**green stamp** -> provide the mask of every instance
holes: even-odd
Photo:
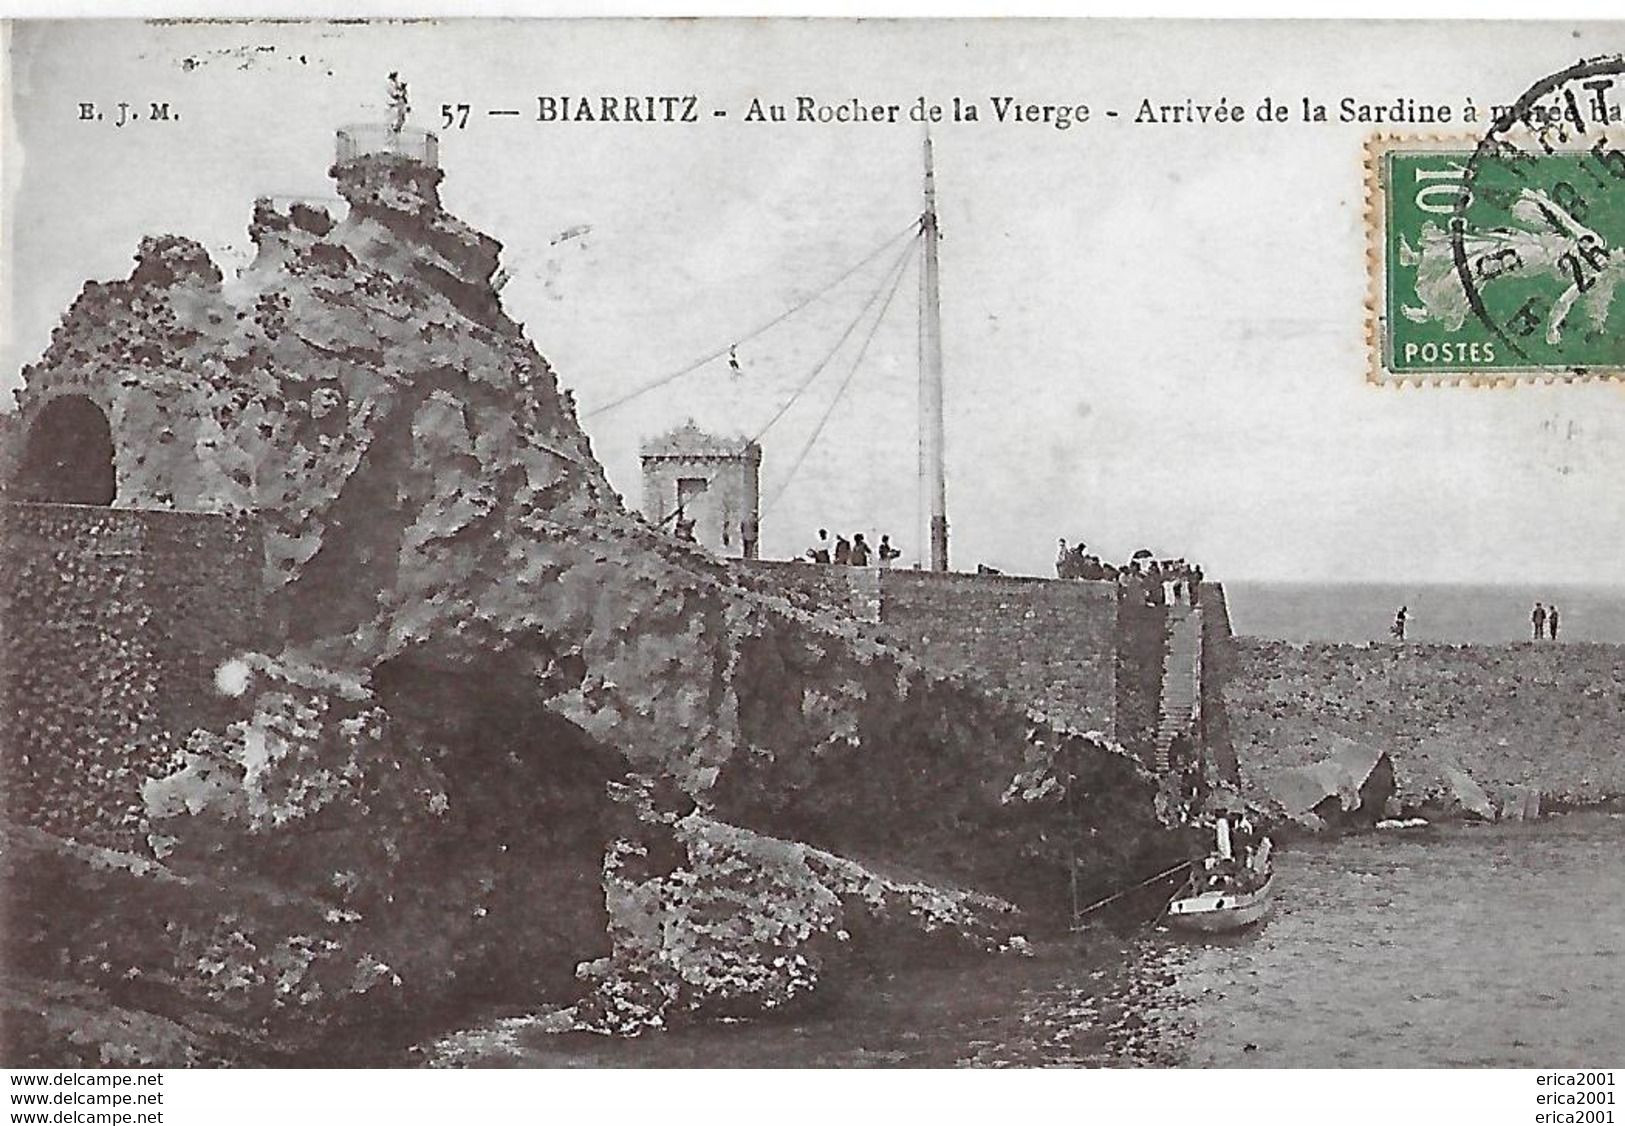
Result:
[[[1372,313],[1373,378],[1380,382],[1438,377],[1625,376],[1625,207],[1625,151],[1618,128],[1619,106],[1609,99],[1618,60],[1603,60],[1543,81],[1506,111],[1482,140],[1385,140],[1371,146],[1368,174],[1373,192]]]

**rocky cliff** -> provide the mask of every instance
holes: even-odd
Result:
[[[852,937],[932,932],[979,949],[1000,947],[1021,911],[1028,925],[1058,916],[1074,852],[1087,894],[1159,869],[1178,847],[1158,817],[1154,782],[1117,748],[1049,724],[768,592],[742,590],[716,562],[623,512],[548,365],[500,306],[493,283],[500,247],[443,210],[437,168],[387,152],[346,159],[332,170],[349,212],[256,206],[254,263],[228,280],[199,245],[177,236],[144,239],[128,279],[85,286],[20,395],[24,426],[64,395],[86,396],[107,416],[119,505],[251,514],[263,525],[265,609],[254,643],[219,678],[237,706],[233,720],[177,738],[170,770],[145,785],[146,856],[103,851],[14,824],[26,861],[11,865],[12,901],[29,905],[31,925],[7,932],[7,966],[34,968],[43,987],[10,986],[7,1062],[307,1058],[366,1029],[410,1030],[486,1003],[518,1008],[591,990],[581,1019],[635,1031],[674,1013],[789,1001]],[[128,1044],[89,1039],[70,1053],[54,1035],[69,1005],[146,1015]],[[138,924],[120,929],[89,905],[124,904]],[[598,958],[582,985],[574,966]]]

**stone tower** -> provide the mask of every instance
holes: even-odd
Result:
[[[642,513],[661,530],[675,534],[691,533],[694,540],[720,556],[751,559],[758,558],[760,445],[743,438],[717,436],[701,431],[691,419],[682,426],[646,442],[642,448],[643,492]]]

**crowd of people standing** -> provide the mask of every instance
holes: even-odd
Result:
[[[890,543],[889,534],[882,534],[878,544],[871,546],[862,532],[854,533],[850,540],[845,535],[837,535],[832,545],[829,532],[825,529],[819,529],[818,540],[806,553],[806,558],[812,563],[857,566],[863,567],[877,564],[882,567],[889,567],[902,553]]]
[[[1197,605],[1204,576],[1202,568],[1180,559],[1156,559],[1148,549],[1138,552],[1127,562],[1119,565],[1104,561],[1081,542],[1071,547],[1062,538],[1056,564],[1057,578],[1114,582],[1126,592],[1139,591],[1147,605]],[[889,534],[882,534],[879,543],[871,546],[863,532],[832,537],[828,529],[819,528],[817,541],[804,553],[806,561],[817,564],[890,567],[903,553],[890,543]],[[981,564],[976,573],[996,576],[1004,572]]]
[[[1087,545],[1081,542],[1069,547],[1066,539],[1060,539],[1056,564],[1057,578],[1114,582],[1126,589],[1142,590],[1147,605],[1196,605],[1200,596],[1200,586],[1204,578],[1202,569],[1181,559],[1156,559],[1149,550],[1139,551],[1126,563],[1120,565],[1111,563],[1088,551]]]

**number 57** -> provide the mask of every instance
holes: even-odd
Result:
[[[466,129],[471,107],[467,104],[458,104],[454,106],[446,102],[442,107],[443,128],[449,128]]]

